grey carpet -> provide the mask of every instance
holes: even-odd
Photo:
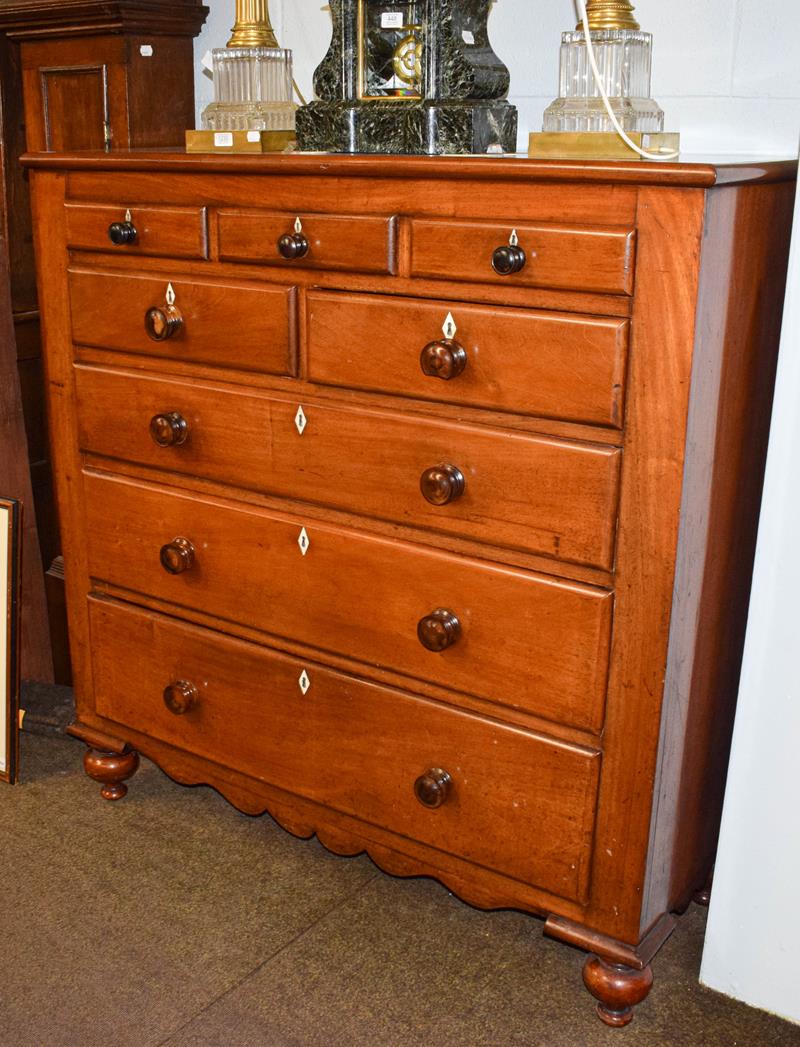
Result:
[[[0,894],[3,945],[0,963],[0,1043],[5,1047],[323,1047],[596,1047],[800,1046],[800,1028],[705,990],[696,983],[706,913],[693,905],[654,963],[655,986],[627,1030],[608,1030],[598,1022],[579,978],[583,954],[541,937],[541,921],[512,912],[482,913],[461,903],[432,881],[394,879],[378,872],[367,858],[336,858],[315,842],[293,839],[268,818],[242,816],[210,789],[180,787],[147,761],[132,781],[128,798],[107,804],[79,768],[83,746],[70,739],[22,734],[22,784],[0,788],[0,810],[4,863]]]

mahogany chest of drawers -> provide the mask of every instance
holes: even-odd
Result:
[[[793,183],[792,165],[569,164],[523,160],[290,156],[271,158],[124,154],[30,156],[53,446],[65,557],[79,736],[87,742],[86,770],[116,800],[143,752],[179,781],[211,783],[243,811],[271,813],[286,828],[347,855],[365,851],[392,874],[434,876],[467,901],[483,907],[516,907],[546,917],[545,932],[589,951],[584,976],[605,1022],[624,1025],[651,985],[650,960],[712,865],[738,675],[777,347]]]

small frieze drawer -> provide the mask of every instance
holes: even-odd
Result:
[[[596,732],[603,726],[613,599],[610,591],[371,535],[354,529],[180,491],[173,488],[87,471],[83,478],[89,572],[96,580],[307,645],[448,689],[456,702],[458,691],[495,704],[496,710],[514,709]]]
[[[310,291],[306,298],[309,379],[319,383],[450,403],[622,428],[629,321],[623,319],[367,294]]]
[[[396,218],[391,216],[345,215],[275,212],[256,210],[227,209],[216,212],[220,259],[224,261],[245,262],[288,267],[391,274],[396,273]]]
[[[206,209],[202,207],[174,206],[130,206],[72,202],[65,205],[66,234],[68,248],[107,252],[120,255],[160,256],[190,259],[202,259],[207,257],[207,238]]]
[[[296,374],[296,290],[292,287],[179,276],[112,273],[72,267],[68,272],[73,339],[76,345],[115,350],[184,362],[198,363],[280,375]]]
[[[411,275],[462,281],[625,295],[631,295],[633,287],[635,231],[624,227],[567,226],[551,223],[465,221],[438,219],[412,219]]]
[[[307,799],[572,900],[583,900],[587,891],[600,762],[599,752],[552,741],[318,665],[159,615],[105,601],[89,599],[96,711],[103,717]],[[131,686],[130,665],[136,665],[136,682]]]

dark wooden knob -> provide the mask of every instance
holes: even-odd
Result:
[[[518,272],[525,266],[526,256],[524,251],[519,245],[501,245],[495,249],[492,256],[492,267],[496,273],[502,276],[510,275]]]
[[[186,421],[179,412],[168,412],[155,415],[151,418],[149,426],[150,435],[155,443],[162,447],[177,446],[184,444],[188,436],[188,427]]]
[[[452,787],[452,779],[448,772],[440,768],[432,768],[417,778],[414,784],[414,790],[416,797],[420,803],[429,808],[439,808],[447,799]]]
[[[449,464],[442,464],[426,469],[422,474],[420,480],[420,489],[425,499],[430,503],[437,506],[448,504],[462,495],[465,487],[465,480],[463,474],[456,466]]]
[[[294,232],[282,235],[277,242],[278,251],[283,258],[287,260],[294,260],[305,257],[309,250],[309,243],[305,236],[301,233]]]
[[[449,339],[443,339],[430,342],[422,350],[420,356],[420,365],[424,374],[448,380],[458,376],[464,371],[467,363],[467,354],[464,348],[456,341]]]
[[[153,341],[163,341],[175,335],[181,328],[183,324],[183,317],[175,305],[165,305],[158,307],[153,307],[147,310],[144,321],[146,333]]]
[[[162,566],[168,573],[176,575],[185,572],[193,566],[195,559],[195,552],[192,543],[184,537],[179,536],[160,548],[160,561]]]
[[[137,238],[137,232],[131,220],[130,221],[115,222],[110,225],[108,229],[108,234],[112,243],[118,246],[135,243]]]
[[[461,634],[461,625],[456,615],[444,608],[438,608],[420,620],[417,629],[418,638],[424,647],[433,652],[440,652],[453,645],[459,638]]]
[[[185,714],[197,705],[199,698],[198,690],[192,683],[184,680],[177,680],[166,686],[163,692],[163,700],[168,710],[177,715]]]

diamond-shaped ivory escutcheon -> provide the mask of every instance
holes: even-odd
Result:
[[[302,435],[303,432],[307,424],[307,417],[304,412],[302,405],[299,405],[294,419],[295,425],[299,434]]]
[[[303,695],[307,693],[311,685],[311,681],[305,669],[303,669],[299,677],[298,682],[300,688]]]
[[[448,312],[447,316],[443,324],[442,329],[444,335],[446,339],[453,339],[457,329],[455,321],[451,312]]]
[[[310,546],[310,539],[304,526],[301,530],[297,540],[299,547],[303,556],[305,556]]]
[[[519,242],[518,235],[516,229],[513,229],[509,237],[509,246],[518,246]]]

